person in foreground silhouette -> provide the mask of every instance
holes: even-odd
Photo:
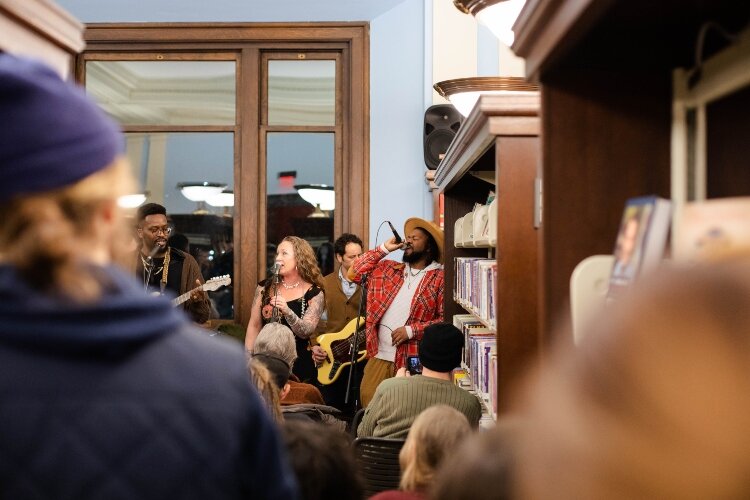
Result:
[[[513,464],[517,498],[594,499],[721,499],[750,498],[750,439],[747,432],[750,420],[750,262],[747,257],[687,267],[668,268],[640,281],[614,305],[592,322],[579,345],[560,349],[545,362],[525,392],[517,411],[522,422],[514,439]],[[561,338],[569,338],[569,331],[560,331]]]
[[[0,113],[6,124],[0,128],[0,389],[0,498],[183,499],[297,498],[296,483],[274,424],[249,381],[243,349],[234,343],[207,336],[165,298],[146,296],[131,274],[126,273],[127,255],[119,255],[127,231],[117,197],[136,191],[122,148],[124,141],[115,124],[77,87],[62,81],[50,68],[30,60],[0,53]]]

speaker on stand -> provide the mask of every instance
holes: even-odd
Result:
[[[437,169],[439,163],[458,131],[462,122],[462,116],[452,104],[440,104],[431,106],[425,111],[423,135],[424,157],[427,168],[432,170]]]

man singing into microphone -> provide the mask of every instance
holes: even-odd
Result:
[[[171,229],[168,225],[165,207],[154,202],[140,206],[137,216],[137,233],[142,244],[135,263],[135,271],[140,281],[150,293],[164,293],[167,289],[179,296],[202,285],[203,281],[198,264],[192,256],[178,249],[168,247],[167,243]],[[195,323],[203,323],[208,320],[210,311],[209,301],[206,293],[199,289],[191,293],[191,298],[184,303],[183,307]]]
[[[352,264],[348,274],[351,280],[359,284],[367,274],[367,296],[366,339],[368,360],[360,387],[360,397],[363,408],[367,406],[380,382],[395,375],[395,371],[405,365],[407,357],[418,355],[418,342],[422,339],[426,326],[443,321],[443,296],[444,274],[441,262],[443,253],[444,235],[442,230],[432,222],[415,217],[407,220],[404,227],[405,241],[401,242],[397,234],[378,247],[365,253]],[[384,258],[388,253],[403,248],[402,263]]]

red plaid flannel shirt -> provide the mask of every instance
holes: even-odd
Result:
[[[404,282],[404,264],[389,259],[381,260],[388,254],[379,247],[365,253],[353,263],[348,277],[358,284],[367,272],[367,299],[366,340],[368,357],[374,357],[378,351],[378,326],[381,319],[393,301]],[[418,355],[418,342],[422,337],[425,328],[431,324],[443,321],[444,277],[443,268],[427,271],[412,301],[408,318],[405,325],[411,327],[414,334],[409,341],[397,346],[395,360],[396,369],[405,365],[406,357]]]

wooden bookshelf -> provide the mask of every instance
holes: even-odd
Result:
[[[534,225],[535,185],[539,155],[539,97],[537,92],[529,92],[524,95],[484,95],[464,122],[436,171],[435,182],[444,199],[445,244],[445,317],[449,322],[455,314],[471,313],[452,299],[455,279],[454,258],[458,256],[473,257],[487,257],[489,252],[497,260],[497,277],[495,297],[498,364],[498,412],[502,414],[507,407],[513,386],[530,363],[536,360],[539,352],[539,334],[537,317],[538,291],[538,232]],[[485,203],[489,190],[494,190],[497,198],[497,242],[495,248],[457,248],[453,246],[455,220],[472,210],[475,203]]]
[[[527,78],[540,84],[542,105],[540,174],[543,182],[543,216],[540,253],[540,325],[543,341],[549,340],[560,321],[568,317],[569,306],[569,280],[574,267],[587,256],[611,253],[626,199],[651,194],[671,198],[671,151],[674,69],[694,66],[699,27],[711,19],[732,33],[746,25],[749,13],[746,0],[700,0],[688,2],[673,0],[528,0],[516,23],[513,51],[526,61]],[[750,119],[744,111],[750,92],[740,92],[709,109],[707,182],[709,197],[750,194],[746,164],[748,137]],[[730,43],[714,33],[707,36],[703,54],[707,59]]]

